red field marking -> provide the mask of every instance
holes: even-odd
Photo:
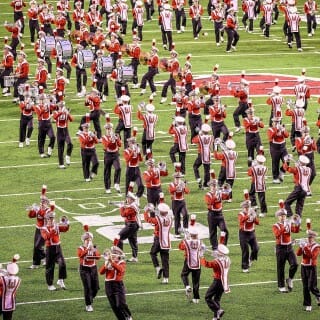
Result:
[[[282,95],[293,95],[293,88],[297,81],[297,76],[287,76],[275,74],[246,74],[245,78],[250,84],[250,96],[255,95],[266,95],[272,91],[272,88],[275,84],[275,79],[278,78],[279,80],[279,85],[282,89]],[[219,80],[221,87],[221,95],[226,96],[231,95],[227,88],[228,82],[233,82],[236,87],[241,79],[241,75],[224,75],[219,74]],[[312,78],[306,78],[306,84],[310,87],[311,95],[320,96],[320,79]],[[199,87],[203,81],[209,81],[211,77],[205,76],[198,78],[194,80],[196,82],[196,86]]]

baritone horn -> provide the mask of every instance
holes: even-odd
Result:
[[[148,52],[141,52],[139,58],[139,60],[140,64],[144,65],[148,65],[147,64],[150,58],[150,53]]]

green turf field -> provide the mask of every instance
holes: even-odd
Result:
[[[75,72],[73,68],[71,82],[66,89],[66,102],[75,118],[69,129],[75,145],[70,166],[65,170],[58,169],[57,148],[50,159],[40,159],[37,148],[37,126],[36,121],[30,147],[18,148],[19,121],[20,117],[18,105],[12,103],[12,97],[0,97],[0,215],[1,219],[0,230],[1,240],[0,261],[5,264],[16,252],[21,255],[19,276],[23,279],[17,295],[18,306],[14,314],[14,319],[66,319],[71,320],[94,319],[115,319],[104,293],[104,278],[100,276],[100,290],[94,304],[94,312],[89,314],[85,310],[82,286],[78,271],[77,247],[81,244],[84,223],[88,223],[94,235],[94,242],[102,252],[111,245],[111,240],[102,234],[120,229],[123,223],[117,210],[108,204],[109,200],[117,201],[122,199],[113,189],[110,195],[105,194],[103,179],[103,151],[101,145],[97,146],[100,165],[97,177],[91,183],[85,183],[82,174],[79,144],[76,135],[81,117],[85,114],[84,99],[76,97]],[[274,213],[277,209],[279,199],[284,199],[293,188],[292,177],[286,173],[284,184],[272,185],[271,164],[266,136],[270,109],[265,103],[268,91],[266,87],[265,94],[257,96],[251,91],[256,114],[264,120],[266,127],[260,133],[266,152],[268,169],[267,192],[268,213],[256,230],[260,248],[259,257],[247,274],[242,273],[240,261],[241,257],[239,245],[237,215],[243,196],[243,189],[251,187],[247,173],[247,156],[243,131],[234,137],[239,155],[237,165],[237,178],[234,185],[233,202],[224,204],[224,212],[230,233],[229,245],[232,264],[230,272],[231,293],[223,296],[221,305],[225,311],[224,319],[264,320],[309,319],[320,319],[320,308],[313,299],[313,312],[306,313],[302,305],[302,288],[299,268],[295,279],[293,292],[288,294],[278,294],[276,279],[276,267],[272,226],[275,221]],[[181,65],[188,53],[192,53],[191,63],[194,76],[211,74],[213,66],[218,62],[220,74],[240,75],[243,69],[248,75],[262,73],[299,76],[303,67],[307,69],[306,75],[319,81],[310,89],[312,94],[306,116],[314,139],[318,137],[317,119],[318,99],[320,95],[320,41],[318,29],[314,37],[308,37],[305,22],[301,22],[301,31],[303,52],[287,48],[282,31],[283,18],[281,14],[277,25],[272,25],[269,39],[264,38],[259,28],[259,20],[254,22],[254,34],[248,34],[241,28],[237,53],[225,54],[225,45],[217,48],[214,42],[213,27],[206,14],[203,18],[203,31],[208,33],[197,41],[193,40],[189,18],[185,34],[172,33]],[[128,304],[135,320],[212,319],[213,315],[205,303],[204,295],[212,280],[211,270],[203,269],[201,279],[200,304],[190,304],[186,298],[180,275],[183,264],[183,253],[178,250],[178,241],[173,241],[170,256],[170,283],[164,286],[156,278],[149,254],[152,228],[146,228],[140,232],[139,263],[127,265],[126,282]],[[57,219],[66,214],[71,222],[70,232],[62,235],[62,246],[67,265],[66,291],[49,292],[45,283],[44,268],[33,270],[26,269],[32,264],[34,221],[28,218],[25,208],[33,203],[38,203],[42,184],[48,185],[48,197],[57,203]],[[172,180],[173,167],[169,158],[169,149],[172,144],[172,137],[167,133],[174,113],[174,107],[167,104],[159,104],[161,88],[160,82],[154,102],[159,119],[153,153],[156,161],[167,161],[169,176],[162,179],[163,190],[169,203],[168,185]],[[192,193],[186,197],[189,213],[197,213],[197,221],[206,227],[206,207],[203,200],[205,191],[199,190],[193,174],[192,165],[196,157],[197,149],[191,145],[187,157],[187,172],[185,176]],[[305,231],[305,218],[311,218],[313,228],[320,233],[319,210],[319,179],[317,175],[312,187],[312,196],[305,201],[302,227]],[[142,51],[150,50],[152,39],[156,38],[160,59],[170,54],[162,49],[161,34],[155,16],[153,21],[145,24]],[[3,0],[0,4],[0,32],[1,40],[7,34],[3,26],[4,21],[13,21],[13,12]],[[30,42],[27,23],[23,39],[33,75],[37,63]],[[116,117],[113,113],[115,102],[113,85],[109,82],[110,90],[108,101],[102,104],[104,111],[111,113],[112,124],[116,125]],[[236,99],[228,96],[222,100],[227,106],[227,125],[233,130],[232,113],[237,104]],[[148,93],[140,98],[138,89],[130,91],[135,112],[141,100],[148,101]],[[134,124],[139,127],[138,137],[140,141],[143,124],[134,117]],[[121,189],[124,189],[125,167],[122,161]],[[168,74],[162,72],[154,79],[160,81],[167,79]],[[139,66],[139,81],[146,70],[146,66]],[[214,160],[212,167],[219,173],[220,162]],[[284,123],[290,128],[290,118],[285,116]],[[130,258],[130,249],[127,243],[124,250]],[[319,155],[315,155],[316,166],[319,171]],[[306,232],[302,231],[296,238],[303,238]],[[298,7],[301,14],[303,2],[299,1]],[[128,34],[124,40],[129,43],[132,38]],[[146,204],[146,198],[142,199],[141,208]],[[54,88],[52,79],[48,88]],[[209,246],[209,240],[205,237],[204,242]],[[205,8],[208,3],[201,1]],[[128,30],[132,27],[129,21]],[[89,78],[87,90],[91,82]]]

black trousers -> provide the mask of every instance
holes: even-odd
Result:
[[[254,151],[256,150],[257,154],[261,145],[262,145],[261,140],[259,133],[252,133],[246,132],[246,146],[248,153],[248,158],[250,157],[252,161],[255,157]]]
[[[190,138],[191,143],[192,143],[192,139],[196,136],[201,129],[202,121],[201,115],[194,115],[189,113],[188,117],[189,121],[189,125],[191,133]]]
[[[184,263],[183,268],[181,272],[181,278],[183,283],[185,287],[189,285],[189,281],[188,277],[191,272],[192,279],[193,295],[194,300],[195,299],[200,299],[199,290],[200,285],[200,281],[201,269],[190,269],[188,266],[187,260],[185,260]]]
[[[220,301],[222,296],[224,292],[224,289],[222,283],[220,279],[214,279],[213,282],[208,289],[205,296],[205,300],[209,308],[214,312],[214,314],[215,318],[217,316],[217,312],[220,308]]]
[[[159,204],[160,198],[160,193],[162,192],[161,185],[160,187],[148,188],[147,189],[147,199],[148,203],[152,203],[155,207]]]
[[[44,148],[46,136],[48,136],[50,140],[49,139],[49,143],[48,147],[54,148],[55,141],[56,137],[55,137],[51,122],[49,121],[51,120],[43,120],[38,122],[38,148],[39,154],[43,154],[44,152]]]
[[[161,26],[162,40],[163,45],[167,46],[168,44],[168,50],[171,51],[172,49],[172,45],[173,41],[172,36],[172,31],[165,31],[163,27],[164,26]]]
[[[193,32],[193,36],[194,38],[198,37],[200,32],[202,28],[202,26],[201,19],[199,18],[197,19],[193,18],[192,21]]]
[[[218,226],[220,230],[225,232],[225,239],[224,244],[227,245],[229,233],[227,227],[224,217],[222,213],[213,213],[213,212],[209,210],[208,213],[207,218],[209,230],[209,236],[211,245],[213,250],[216,250],[218,246],[217,231]]]
[[[82,164],[84,180],[90,178],[90,172],[97,174],[99,163],[98,158],[96,153],[96,149],[95,148],[93,149],[81,149]],[[90,170],[90,166],[92,163],[91,172]]]
[[[93,121],[94,128],[98,139],[102,138],[101,137],[101,133],[100,118],[101,111],[99,110],[94,110],[90,112],[90,120]],[[86,116],[83,116],[81,119],[80,125],[79,129],[82,130],[81,125],[86,122]]]
[[[63,165],[64,163],[64,154],[65,144],[67,144],[67,153],[65,153],[69,156],[71,156],[73,148],[73,144],[72,144],[68,129],[69,128],[59,128],[58,126],[57,131],[57,139],[58,151],[58,155],[59,165]]]
[[[307,266],[301,265],[301,276],[303,287],[303,299],[304,297],[303,304],[305,306],[310,306],[312,305],[311,296],[310,292],[311,293],[318,299],[320,298],[320,292],[317,286],[317,266]]]
[[[77,91],[79,94],[82,90],[82,86],[86,87],[87,83],[87,74],[86,69],[81,69],[77,67],[76,68],[76,81]]]
[[[91,267],[80,265],[79,269],[81,281],[82,281],[84,292],[85,303],[87,306],[93,304],[93,300],[96,296],[100,288],[99,287],[99,282],[98,275],[97,266],[93,266]]]
[[[175,10],[176,25],[176,29],[177,31],[181,30],[181,26],[186,27],[186,16],[184,8],[180,9],[182,10],[175,9],[174,12]]]
[[[30,138],[32,134],[33,130],[33,116],[26,116],[21,114],[20,123],[19,138],[19,142],[24,142],[26,138]]]
[[[188,227],[188,219],[189,221],[188,213],[185,200],[172,200],[172,209],[174,217],[174,221],[175,235],[179,235],[181,231],[181,218],[182,216],[183,229],[187,229]]]
[[[284,287],[285,287],[285,266],[287,260],[288,262],[290,267],[289,268],[289,279],[293,279],[298,268],[298,265],[296,256],[294,251],[292,245],[276,245],[276,249],[277,271],[277,276],[278,286],[279,288]]]
[[[149,83],[149,85],[152,93],[155,92],[156,92],[156,88],[154,84],[154,79],[155,75],[159,73],[158,68],[149,67],[148,70],[148,71],[142,78],[140,86],[141,89],[146,89],[146,85],[148,81]]]
[[[124,227],[119,233],[120,238],[117,246],[122,250],[123,250],[123,240],[124,240],[128,239],[130,247],[131,247],[132,251],[132,256],[136,258],[138,254],[138,249],[137,234],[139,227],[137,222],[126,222]]]
[[[234,123],[236,127],[240,127],[241,126],[239,118],[240,114],[242,117],[242,118],[246,118],[247,117],[246,112],[247,108],[248,110],[248,106],[247,102],[239,102],[238,106],[233,113],[233,115]]]
[[[45,254],[44,246],[45,242],[41,235],[41,233],[40,229],[36,228],[35,230],[34,239],[33,259],[33,265],[35,265],[39,266],[41,262],[41,260],[45,258],[46,255]]]
[[[210,179],[210,163],[203,163],[202,160],[201,155],[199,152],[198,155],[193,165],[193,169],[194,173],[196,179],[200,179],[200,175],[199,168],[202,164],[203,165],[204,173],[204,177],[203,184],[206,188],[208,185],[208,183]]]
[[[151,248],[150,254],[152,262],[154,267],[159,267],[159,261],[157,256],[159,252],[160,254],[161,261],[163,272],[163,277],[165,278],[169,278],[169,249],[161,249],[159,239],[160,238],[155,236],[153,244]]]
[[[176,159],[176,153],[179,153],[179,161],[181,164],[181,170],[182,174],[185,174],[185,170],[186,170],[185,166],[186,152],[180,152],[178,143],[174,143],[174,144],[171,148],[169,152],[170,158],[172,162],[173,163],[177,162]]]
[[[227,51],[231,50],[231,46],[236,46],[240,38],[240,37],[237,31],[233,29],[227,28],[225,28],[228,37],[227,42],[227,46],[226,51]]]
[[[113,166],[114,168],[114,184],[120,184],[121,168],[119,154],[119,152],[105,152],[104,155],[104,181],[105,189],[110,189],[111,183],[111,170]]]
[[[277,179],[279,176],[279,170],[282,171],[280,172],[285,173],[284,168],[283,170],[282,165],[280,169],[279,168],[280,166],[280,159],[284,164],[284,158],[288,153],[286,147],[286,143],[281,144],[277,144],[270,142],[270,153],[272,161],[272,171],[273,179]]]
[[[129,185],[131,181],[134,181],[136,184],[138,189],[136,193],[136,195],[138,198],[142,197],[144,191],[144,187],[141,176],[140,168],[138,167],[127,167],[126,170],[126,193],[127,195]]]
[[[290,193],[285,201],[285,208],[287,211],[287,216],[290,217],[293,215],[292,208],[291,210],[291,205],[295,200],[296,202],[295,213],[299,215],[301,217],[302,215],[304,204],[307,193],[308,192],[304,191],[300,185],[295,185],[295,186],[292,192]]]
[[[248,269],[249,267],[249,260],[252,261],[257,260],[259,248],[255,233],[255,231],[247,231],[239,230],[239,236],[240,246],[242,254],[242,260],[241,265],[242,269]],[[251,249],[251,255],[250,253],[249,246]]]
[[[123,134],[124,148],[126,148],[128,147],[128,143],[127,141],[131,136],[131,128],[126,128],[122,119],[119,119],[117,126],[114,132],[120,136],[121,131],[123,131]]]
[[[58,278],[59,279],[66,279],[67,275],[66,269],[66,265],[62,251],[60,245],[51,245],[53,246],[46,247],[46,271],[45,273],[46,277],[46,281],[48,286],[53,285],[54,275],[55,264],[57,263],[59,267]]]
[[[35,34],[39,32],[39,25],[38,20],[31,20],[33,19],[29,20],[29,25],[30,33],[31,43],[34,43],[35,41]]]
[[[216,122],[212,121],[211,124],[212,129],[214,138],[215,139],[219,137],[220,137],[221,133],[223,134],[223,141],[226,141],[229,135],[229,131],[227,127],[224,122]]]
[[[177,94],[176,93],[176,80],[174,79],[172,74],[170,74],[170,78],[163,84],[163,88],[162,90],[161,97],[167,97],[167,93],[169,86],[170,86],[172,94],[173,95]]]
[[[249,197],[251,202],[251,206],[255,207],[256,205],[257,207],[256,194],[257,193],[259,201],[261,214],[262,213],[267,213],[267,206],[266,201],[265,192],[256,192],[255,186],[254,181],[252,184],[251,182],[251,187],[249,193]]]

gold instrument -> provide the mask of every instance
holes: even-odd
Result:
[[[161,71],[166,72],[164,71],[168,71],[169,63],[168,59],[167,58],[163,58],[161,59],[160,59],[159,63],[159,67]]]
[[[207,95],[209,93],[210,85],[209,81],[202,81],[199,87],[199,92],[204,95]]]
[[[179,70],[174,72],[173,71],[173,76],[174,80],[178,81],[182,81],[183,79],[183,75],[181,70],[179,67]]]
[[[77,42],[77,38],[81,38],[82,34],[83,33],[79,30],[73,30],[70,34],[70,41],[76,44]]]
[[[141,52],[139,58],[139,60],[140,64],[144,65],[148,65],[147,64],[150,58],[150,53],[148,52]]]
[[[130,45],[128,44],[125,44],[121,45],[122,58],[123,57],[128,57],[129,55],[130,49]]]

